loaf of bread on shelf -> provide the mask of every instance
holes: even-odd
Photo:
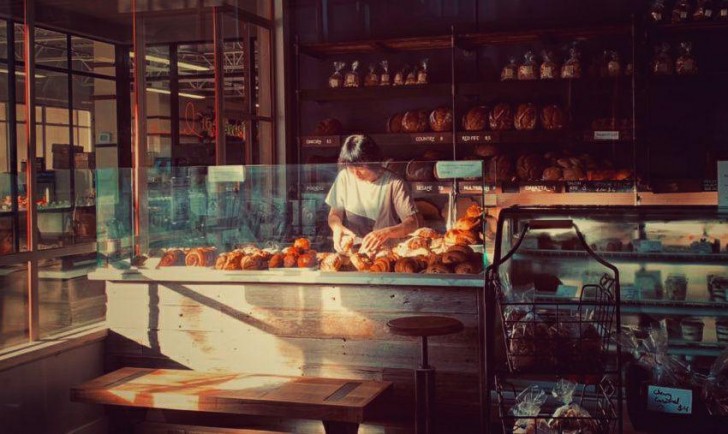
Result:
[[[502,182],[508,182],[513,180],[515,173],[512,159],[507,155],[501,154],[491,158],[486,165],[485,174],[485,178],[487,183]]]
[[[429,125],[431,130],[435,132],[447,132],[452,131],[453,123],[453,118],[452,109],[445,107],[438,107],[431,112],[429,116]]]
[[[586,180],[586,174],[582,168],[578,166],[572,166],[574,167],[563,168],[563,179],[566,181],[573,181]]]
[[[415,110],[413,111],[409,111],[405,113],[402,119],[402,132],[409,133],[421,133],[426,132],[428,127],[429,113],[425,110]]]
[[[487,106],[477,106],[472,108],[463,116],[462,123],[462,128],[466,131],[472,132],[477,131],[484,131],[488,122],[488,116],[489,114]]]
[[[566,116],[564,112],[559,105],[551,104],[543,107],[541,111],[541,121],[544,129],[551,131],[556,130],[560,130],[564,128],[566,124]]]
[[[185,259],[185,254],[183,250],[179,249],[172,249],[165,251],[161,258],[158,267],[177,266],[184,265]]]
[[[514,125],[516,130],[534,130],[536,127],[538,116],[537,108],[535,104],[529,103],[524,104],[520,104],[517,108],[514,121]]]
[[[435,163],[431,161],[421,161],[411,160],[406,167],[406,180],[414,182],[429,182],[435,180]]]
[[[473,153],[477,156],[483,158],[489,158],[494,156],[498,154],[498,149],[496,146],[487,144],[478,144],[473,146]]]
[[[537,181],[542,179],[543,173],[547,165],[546,161],[541,155],[535,154],[526,154],[519,157],[516,163],[516,175],[520,181]]]
[[[314,130],[314,135],[318,136],[322,136],[339,135],[343,133],[343,127],[340,121],[334,118],[328,118],[320,121],[319,122]]]
[[[393,133],[395,134],[403,132],[402,127],[402,122],[404,114],[402,113],[395,113],[388,118],[386,131],[389,133]]]
[[[500,131],[511,130],[513,127],[513,113],[510,105],[505,103],[499,103],[491,111],[489,115],[489,126],[494,131]]]

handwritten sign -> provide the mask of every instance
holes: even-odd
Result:
[[[620,135],[619,131],[594,131],[594,140],[597,141],[607,141],[618,140],[620,139]]]
[[[717,163],[718,167],[718,183],[717,187],[718,193],[718,206],[722,208],[728,208],[728,161],[720,161]]]
[[[245,166],[235,165],[237,166],[210,166],[208,169],[208,181],[212,183],[233,182],[244,182],[246,177],[245,174]]]
[[[478,178],[483,176],[483,165],[482,161],[438,161],[435,168],[436,176],[440,179],[467,178]]]
[[[648,386],[647,406],[648,410],[664,413],[677,414],[692,414],[692,391],[687,389],[680,389],[655,386]]]

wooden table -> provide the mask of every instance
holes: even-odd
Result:
[[[331,434],[356,433],[359,427],[371,411],[373,402],[392,386],[392,382],[337,379],[310,377],[293,377],[253,374],[219,373],[207,373],[183,370],[134,368],[123,368],[72,388],[71,393],[72,400],[98,404],[162,409],[269,416],[299,419],[314,419],[323,421],[326,432]]]

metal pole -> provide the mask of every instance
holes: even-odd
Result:
[[[13,240],[13,252],[20,252],[20,226],[18,211],[18,185],[17,134],[16,122],[17,118],[15,108],[17,105],[16,82],[15,41],[15,36],[14,21],[7,21],[6,33],[7,43],[8,93],[6,114],[7,116],[7,133],[8,153],[11,195],[11,200]]]
[[[147,126],[146,103],[146,52],[145,21],[143,15],[137,12],[136,0],[132,0],[133,16],[133,47],[135,55],[134,66],[134,126],[135,126],[133,147],[132,152],[133,178],[134,242],[134,253],[139,256],[148,250],[148,215],[146,195],[147,167]]]
[[[215,158],[216,165],[226,165],[226,147],[224,93],[224,42],[223,25],[222,21],[223,17],[221,7],[213,7],[213,35],[214,57],[214,78],[215,100],[215,124],[216,128],[215,147],[216,147]],[[249,82],[246,82],[246,86],[249,86]],[[251,146],[247,142],[246,146]]]

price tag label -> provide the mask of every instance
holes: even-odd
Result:
[[[208,181],[212,183],[235,182],[244,182],[246,177],[245,174],[245,167],[241,165],[235,166],[210,166],[208,173]]]
[[[594,140],[601,141],[619,140],[620,139],[620,135],[619,131],[594,131]]]
[[[648,410],[664,413],[677,414],[692,414],[692,391],[687,389],[680,389],[655,386],[648,386],[647,406]]]
[[[435,168],[436,176],[440,179],[469,178],[474,178],[481,177],[483,174],[482,161],[438,161]]]
[[[718,167],[718,183],[717,187],[718,195],[718,206],[722,208],[728,208],[728,161],[720,161],[717,163]]]

